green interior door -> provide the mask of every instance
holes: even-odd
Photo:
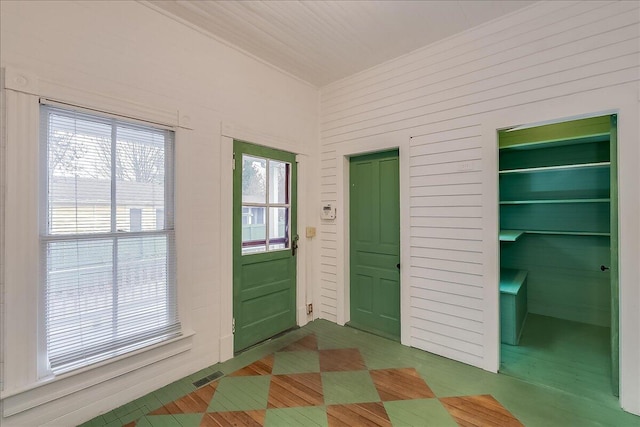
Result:
[[[234,350],[237,352],[295,326],[296,275],[295,250],[297,246],[296,221],[296,162],[293,154],[234,140],[233,257],[233,274]]]
[[[400,336],[400,230],[399,171],[398,150],[350,158],[350,321],[348,325],[397,340]]]

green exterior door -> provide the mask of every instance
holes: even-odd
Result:
[[[400,338],[400,224],[399,191],[399,169],[398,150],[350,158],[350,167],[350,321],[348,325],[396,340]]]
[[[296,162],[293,154],[234,140],[233,255],[233,275],[234,351],[239,351],[271,337],[296,325],[295,303],[296,299],[296,273],[295,250],[297,238],[296,221]]]

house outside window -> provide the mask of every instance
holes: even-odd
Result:
[[[44,177],[41,187],[40,243],[42,254],[42,305],[41,328],[44,332],[48,367],[55,374],[63,373],[175,337],[180,333],[176,296],[174,227],[173,216],[173,170],[174,134],[170,130],[108,117],[43,105],[41,109],[41,164]]]

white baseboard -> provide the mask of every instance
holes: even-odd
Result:
[[[224,362],[234,357],[233,350],[233,335],[231,334],[220,338],[220,362]]]

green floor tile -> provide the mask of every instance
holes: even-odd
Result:
[[[152,393],[150,393],[134,401],[139,408],[146,408],[147,412],[151,412],[159,408],[163,405],[157,397]]]
[[[171,415],[155,415],[153,416],[146,416],[142,418],[136,423],[136,427],[176,427],[180,425],[176,419]]]
[[[411,426],[434,427],[456,427],[457,423],[437,399],[419,399],[413,400],[385,402],[384,405],[390,420],[394,426]]]
[[[115,412],[115,410],[106,413],[102,415],[103,421],[104,419],[104,424],[107,424],[114,421],[118,419],[118,417]]]
[[[153,393],[153,394],[163,405],[171,402],[189,393],[188,391],[185,392],[181,387],[177,387],[173,384],[171,384],[161,388]]]
[[[265,375],[263,376],[233,377],[223,378],[220,383],[208,408],[208,412],[221,411],[234,411],[247,410],[266,409],[271,376]]]
[[[320,372],[318,352],[312,351],[290,351],[288,352],[280,352],[275,354],[274,366],[272,372],[274,374],[292,374],[297,373]]]
[[[120,417],[119,420],[123,423],[121,424],[126,424],[132,421],[134,421],[142,417],[148,413],[148,412],[150,412],[143,409],[139,408],[125,415]]]
[[[121,427],[123,423],[118,419],[116,419],[104,425],[103,427]]]
[[[203,417],[203,413],[197,413],[193,414],[174,414],[173,417],[177,421],[179,426],[184,427],[198,427],[200,424]]]
[[[134,402],[130,402],[117,408],[113,410],[114,414],[120,419],[137,410],[138,406]]]
[[[79,427],[102,427],[105,423],[102,417],[103,416],[98,416],[78,426]]]
[[[304,407],[294,408],[272,409],[266,410],[265,427],[294,426],[304,426],[302,427],[321,426],[325,427],[328,425],[325,407]]]
[[[379,401],[380,398],[368,371],[350,371],[348,372],[330,372],[322,373],[322,380],[325,404],[341,404]]]

